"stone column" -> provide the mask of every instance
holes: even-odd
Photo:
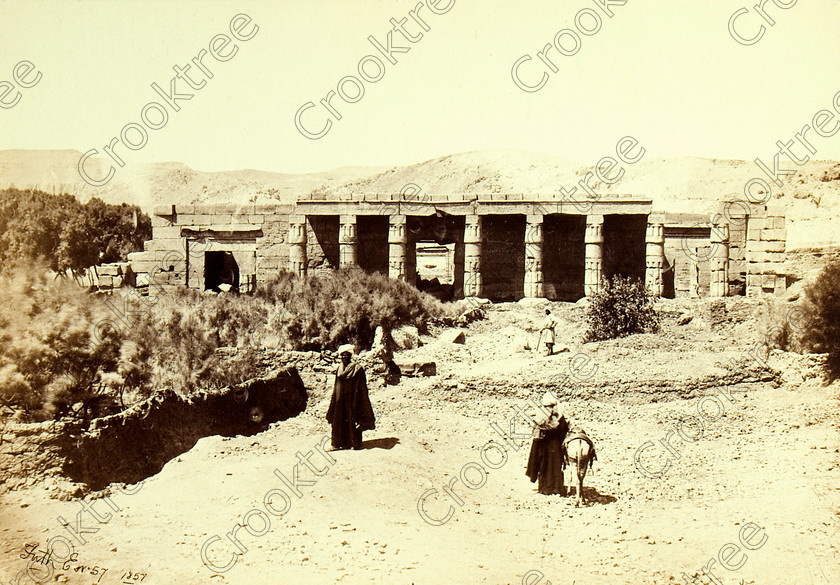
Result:
[[[525,250],[525,265],[524,296],[530,298],[540,298],[544,297],[543,284],[542,260],[543,244],[543,215],[526,215]]]
[[[587,215],[586,219],[585,236],[585,264],[584,287],[586,296],[590,296],[599,290],[602,274],[603,223],[604,219],[603,215]]]
[[[340,215],[339,236],[339,267],[343,268],[357,266],[356,253],[357,240],[356,219],[356,215]]]
[[[407,243],[406,216],[402,215],[393,215],[389,217],[389,230],[388,234],[389,254],[389,278],[397,280],[406,280],[406,253]]]
[[[649,219],[646,232],[646,262],[645,285],[655,297],[661,297],[663,293],[663,285],[662,274],[665,261],[664,248],[664,223],[650,218]]]
[[[729,225],[725,223],[712,225],[710,235],[711,254],[710,263],[710,297],[724,297],[729,295]]]
[[[481,249],[481,217],[477,215],[466,215],[465,220],[464,243],[464,253],[465,257],[464,268],[464,297],[479,297],[482,293],[482,280],[480,271]]]
[[[289,234],[288,238],[289,248],[289,271],[298,276],[302,277],[306,275],[307,262],[306,245],[306,216],[289,216]]]

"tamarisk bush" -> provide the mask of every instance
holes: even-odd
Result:
[[[586,312],[587,330],[584,337],[585,342],[604,340],[623,337],[637,333],[657,333],[660,327],[659,316],[653,306],[654,298],[641,280],[618,276],[611,279],[603,279],[601,289],[591,296],[589,305]]]

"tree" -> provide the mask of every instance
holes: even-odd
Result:
[[[136,206],[107,204],[96,198],[83,205],[70,194],[54,195],[34,190],[7,189],[0,191],[0,259],[3,269],[21,260],[40,261],[56,272],[78,274],[88,267],[97,264],[125,260],[129,252],[142,250],[144,241],[151,238],[151,219]]]

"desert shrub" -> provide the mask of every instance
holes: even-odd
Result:
[[[835,261],[827,265],[819,274],[813,283],[806,287],[803,312],[797,324],[800,334],[799,339],[805,351],[828,354],[826,364],[828,377],[833,380],[840,376],[840,262]]]
[[[123,335],[120,329],[106,325],[109,310],[100,299],[88,294],[71,281],[50,275],[44,267],[20,267],[0,280],[0,398],[22,409],[28,418],[39,420],[68,413],[75,407],[78,414],[88,416],[90,407],[103,399],[116,399],[114,382],[118,377],[117,371]]]
[[[358,270],[344,270],[303,278],[283,273],[254,295],[210,295],[184,288],[168,290],[154,298],[140,297],[128,289],[107,299],[87,293],[70,280],[48,276],[46,268],[19,270],[0,282],[0,398],[27,411],[31,419],[66,414],[75,404],[84,407],[108,397],[116,410],[159,391],[171,391],[189,400],[196,392],[232,385],[259,374],[259,354],[255,351],[261,347],[319,350],[333,348],[348,341],[369,348],[378,325],[388,329],[411,324],[424,331],[430,320],[453,315],[457,306],[448,306],[404,283]]]
[[[354,269],[342,269],[300,279],[290,274],[282,274],[258,292],[257,296],[265,301],[272,307],[267,326],[287,345],[295,349],[317,350],[331,348],[345,342],[354,342],[364,347],[370,347],[376,327],[380,326],[389,330],[404,325],[413,325],[422,331],[427,330],[429,322],[448,314],[450,310],[439,301],[402,281],[396,281],[380,274],[370,274]]]
[[[617,276],[611,279],[603,279],[601,289],[591,296],[589,305],[586,312],[587,330],[584,337],[584,342],[603,340],[624,337],[636,333],[659,332],[659,317],[653,306],[654,297],[640,280]]]

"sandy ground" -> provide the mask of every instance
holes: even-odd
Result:
[[[38,487],[6,494],[0,502],[0,582],[5,585],[27,567],[23,547],[64,533],[56,518],[82,519],[84,544],[75,543],[79,559],[64,571],[59,564],[48,582],[89,583],[404,583],[573,584],[683,582],[681,574],[696,575],[728,542],[741,547],[725,569],[717,559],[711,570],[721,584],[840,584],[837,543],[840,500],[838,385],[823,386],[811,358],[779,352],[770,355],[769,364],[782,372],[781,383],[744,383],[726,389],[693,387],[691,382],[724,371],[730,357],[741,357],[755,335],[753,322],[712,332],[699,311],[689,325],[676,326],[676,316],[691,306],[670,300],[663,334],[582,345],[581,307],[558,303],[559,341],[571,350],[548,358],[523,349],[540,318],[541,306],[499,305],[490,310],[488,320],[470,325],[464,346],[431,343],[400,357],[435,358],[438,376],[406,380],[392,388],[373,383],[371,396],[378,419],[377,430],[365,434],[365,450],[320,455],[315,449],[327,434],[325,381],[310,373],[303,378],[314,387],[306,413],[252,437],[207,437],[145,482],[135,495],[112,492],[113,511],[104,499],[93,504],[104,523],[81,511],[80,502],[51,500]],[[523,474],[529,447],[507,443],[491,427],[492,422],[509,431],[514,411],[542,394],[541,384],[569,372],[570,358],[581,352],[590,360],[576,372],[581,376],[597,365],[592,377],[570,388],[557,388],[566,417],[584,427],[595,440],[599,459],[584,481],[587,504],[575,509],[572,497],[541,496]],[[647,440],[656,444],[697,409],[704,395],[716,396],[724,408],[719,417],[706,398],[710,419],[703,430],[683,426],[698,439],[692,442],[672,436],[671,466],[661,478],[647,477],[634,466],[634,454]],[[648,470],[661,470],[668,451],[654,446],[641,459]],[[201,546],[213,536],[206,559],[220,567],[235,559],[230,570],[216,574],[202,563]],[[298,462],[298,496],[275,471],[290,479]],[[226,536],[247,518],[250,527],[236,530],[241,550]],[[432,525],[418,514],[418,499],[431,488],[423,508]],[[496,447],[481,452],[491,439],[507,445],[504,457]],[[297,461],[311,452],[312,471]],[[283,515],[266,515],[266,495],[273,510]],[[524,424],[516,423],[515,433],[528,432]],[[754,550],[739,544],[739,533]]]

